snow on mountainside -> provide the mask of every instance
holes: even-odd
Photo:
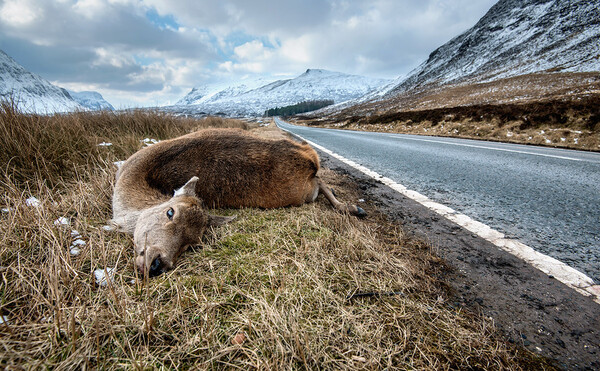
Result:
[[[482,82],[537,72],[581,72],[600,71],[600,0],[499,0],[475,26],[434,51],[424,63],[410,73],[388,96],[418,88],[446,84]]]
[[[246,79],[232,85],[224,84],[218,84],[199,87],[195,87],[184,97],[175,104],[178,105],[197,105],[208,102],[215,102],[228,99],[237,96],[242,95],[250,91],[266,85],[270,84],[274,81],[262,78],[257,78],[255,79]]]
[[[66,90],[56,86],[39,76],[28,71],[0,49],[0,100],[14,100],[20,110],[25,112],[46,113],[73,111],[83,109],[83,107],[76,102],[72,98]]]
[[[292,105],[303,101],[318,100],[332,100],[337,103],[360,97],[372,91],[389,82],[388,80],[377,79],[317,69],[308,69],[305,73],[293,79],[272,81],[264,80],[256,80],[231,86],[227,86],[195,88],[174,106],[167,108],[174,111],[195,113],[202,112],[209,114],[224,114],[232,116],[263,115],[267,109]]]
[[[114,107],[110,103],[106,101],[100,93],[93,91],[88,91],[76,92],[69,90],[67,91],[73,99],[82,106],[87,109],[92,110],[114,110]]]

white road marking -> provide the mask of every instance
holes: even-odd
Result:
[[[532,152],[518,150],[484,146],[462,143],[456,143],[440,140],[424,139],[418,138],[402,137],[391,135],[391,137],[405,140],[409,140],[427,142],[441,144],[445,144],[458,146],[475,148],[491,150],[507,152],[539,156],[561,159],[575,161],[589,162],[596,163],[600,163],[600,161],[596,161],[571,157],[554,155]]]
[[[504,234],[490,227],[452,209],[444,205],[440,204],[417,192],[409,189],[402,185],[334,152],[294,133],[289,132],[314,147],[341,161],[374,179],[379,181],[403,195],[417,202],[462,227],[528,263],[539,270],[549,275],[585,296],[593,296],[596,303],[600,304],[600,285],[596,285],[591,278],[575,269],[556,259],[536,251],[530,247],[514,239],[506,238]],[[545,155],[551,157],[561,157],[557,156]]]

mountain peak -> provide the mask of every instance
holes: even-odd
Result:
[[[307,69],[304,73],[292,79],[272,81],[262,80],[262,85],[257,87],[252,84],[247,85],[243,82],[228,86],[205,87],[200,89],[194,89],[174,106],[177,110],[185,109],[212,114],[223,113],[233,116],[254,115],[261,115],[268,109],[296,104],[304,101],[319,100],[331,100],[338,102],[350,100],[366,94],[390,81],[318,69]]]
[[[324,73],[331,72],[326,70],[320,69],[310,69],[310,68],[305,71],[305,74],[311,74]]]
[[[433,51],[425,62],[410,73],[397,87],[392,90],[392,94],[424,86],[487,81],[538,72],[588,72],[600,70],[600,61],[598,57],[598,40],[600,36],[600,10],[596,1],[582,0],[561,1],[543,0],[500,0],[470,29]]]
[[[91,110],[114,110],[114,107],[108,102],[104,98],[100,93],[93,91],[85,91],[77,92],[69,90],[68,92],[73,99],[78,103],[84,107]]]

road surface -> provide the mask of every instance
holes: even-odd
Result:
[[[284,129],[299,135],[424,195],[435,201],[454,209],[578,270],[600,283],[600,153],[450,138],[312,128],[292,125],[277,119],[277,124]]]

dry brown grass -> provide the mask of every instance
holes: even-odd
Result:
[[[6,109],[0,112],[0,130],[13,136],[1,139],[0,145],[14,148],[23,145],[22,158],[15,149],[2,159],[0,206],[9,210],[0,214],[0,314],[8,322],[0,325],[0,365],[5,368],[58,368],[147,369],[151,368],[368,369],[386,368],[417,369],[477,368],[482,369],[521,369],[546,367],[542,361],[495,338],[493,321],[453,306],[440,278],[445,267],[428,245],[406,238],[401,232],[376,214],[367,222],[333,212],[324,200],[303,207],[272,210],[219,210],[225,214],[238,214],[237,221],[210,234],[202,245],[185,254],[176,270],[147,282],[136,276],[133,266],[131,237],[102,229],[111,214],[110,204],[115,168],[111,163],[139,149],[144,136],[163,138],[177,135],[207,123],[144,112],[59,115],[46,117],[28,116]],[[343,199],[356,197],[339,176],[323,170],[323,177],[335,186]],[[116,268],[114,280],[106,287],[97,286],[92,271],[105,267]],[[78,230],[86,243],[77,257],[69,254],[72,228]],[[33,195],[41,201],[38,207],[27,206],[26,199]],[[397,293],[347,298],[351,293]],[[54,225],[59,216],[69,218],[70,226]],[[97,147],[98,142],[113,142],[113,147]]]
[[[444,136],[549,146],[577,149],[600,151],[600,94],[575,98],[512,104],[496,104],[474,105],[418,110],[394,111],[363,116],[359,115],[348,117],[341,116],[315,120],[304,120],[305,124],[344,129],[440,136]]]
[[[137,110],[125,113],[105,111],[97,112],[83,112],[48,116],[42,115],[25,115],[20,113],[15,106],[7,102],[1,102],[0,110],[0,165],[18,182],[28,182],[34,178],[41,178],[53,185],[58,183],[64,177],[70,178],[79,173],[85,173],[85,169],[92,168],[106,160],[107,151],[116,158],[125,158],[141,147],[140,138],[152,138],[157,140],[175,137],[205,127],[236,127],[247,128],[247,124],[241,121],[210,117],[203,120],[180,118],[158,111]],[[106,142],[113,143],[109,151],[97,144]]]
[[[549,101],[572,100],[600,93],[600,75],[597,71],[583,73],[537,73],[499,79],[488,82],[464,82],[454,85],[429,85],[404,92],[388,99],[352,106],[336,114],[339,117],[345,117],[373,115],[396,112],[431,110],[463,106],[516,104],[531,103],[542,101]]]

